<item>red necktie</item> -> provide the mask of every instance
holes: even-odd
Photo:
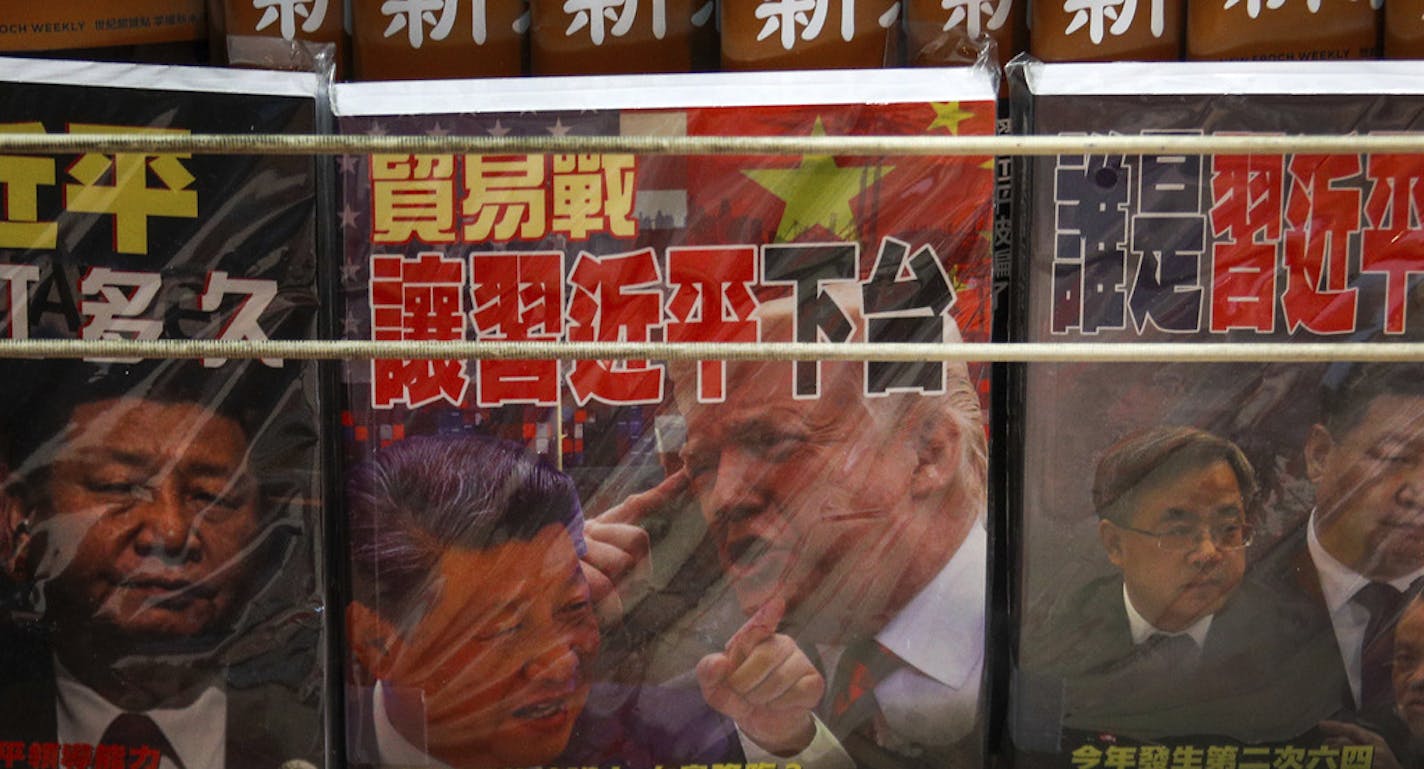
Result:
[[[124,766],[157,769],[161,758],[166,756],[176,766],[183,769],[183,765],[169,741],[154,721],[146,715],[131,713],[122,713],[113,720],[100,738],[100,744],[124,746],[129,756]]]
[[[853,644],[847,648],[837,665],[836,690],[831,702],[829,727],[838,735],[849,733],[874,718],[880,708],[874,694],[874,688],[902,663],[886,648],[871,638]]]

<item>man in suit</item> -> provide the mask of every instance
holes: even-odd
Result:
[[[1321,418],[1311,429],[1305,447],[1306,470],[1315,488],[1315,507],[1302,529],[1264,556],[1255,571],[1271,588],[1292,642],[1281,648],[1284,663],[1296,660],[1298,669],[1313,669],[1317,695],[1334,703],[1336,711],[1369,711],[1393,707],[1394,693],[1390,680],[1393,652],[1392,628],[1402,606],[1404,594],[1424,576],[1424,366],[1408,363],[1334,365],[1322,385]]]
[[[585,554],[582,514],[571,479],[516,445],[492,439],[453,435],[412,437],[390,444],[356,467],[347,478],[353,597],[346,610],[352,676],[348,712],[348,751],[353,764],[364,766],[442,766],[477,769],[541,766],[621,765],[649,769],[658,765],[741,763],[743,757],[733,724],[706,706],[697,692],[593,682],[601,635],[579,557]],[[770,675],[769,685],[791,687],[820,681],[814,667],[803,661]],[[746,655],[776,654],[793,643],[784,636],[746,632]],[[777,724],[768,720],[751,727],[775,741]]]
[[[1287,738],[1296,732],[1268,725],[1288,704],[1258,712],[1253,694],[1260,690],[1260,662],[1251,659],[1251,649],[1271,633],[1263,591],[1243,579],[1252,531],[1248,513],[1257,486],[1253,470],[1237,445],[1191,426],[1163,426],[1132,433],[1108,448],[1097,465],[1092,498],[1099,520],[1099,541],[1118,574],[1091,582],[1063,603],[1026,642],[1025,665],[1056,675],[1062,686],[1063,726],[1073,729],[1112,732],[1141,739],[1210,734],[1248,739]]]
[[[986,443],[978,394],[963,364],[945,364],[924,392],[876,391],[884,369],[851,362],[817,363],[815,396],[804,394],[805,374],[790,362],[726,363],[722,401],[701,402],[698,366],[673,365],[677,407],[687,422],[682,468],[651,494],[633,498],[596,520],[625,524],[665,512],[669,499],[686,490],[704,517],[723,572],[749,625],[792,635],[829,681],[824,697],[775,697],[750,670],[774,671],[784,658],[747,659],[740,653],[741,633],[695,666],[706,701],[742,724],[744,715],[773,712],[781,723],[798,724],[797,737],[768,755],[748,746],[749,760],[773,760],[834,735],[860,766],[936,766],[982,762],[980,716],[984,655],[987,536],[984,528],[987,478]],[[798,309],[790,300],[763,303],[756,312],[763,339],[793,339]],[[828,291],[854,328],[862,326],[858,297]],[[957,327],[945,320],[944,341],[959,341]]]
[[[324,747],[318,705],[297,695],[295,682],[247,670],[241,681],[232,680],[230,661],[243,657],[245,615],[289,550],[295,522],[280,515],[250,463],[258,423],[270,418],[270,380],[237,377],[238,365],[216,375],[191,364],[112,365],[106,376],[86,376],[91,370],[59,363],[45,368],[47,386],[13,421],[16,463],[5,489],[3,515],[15,547],[10,576],[30,588],[29,617],[6,628],[7,655],[0,676],[0,743],[21,746],[31,764],[46,763],[48,753],[89,751],[107,766],[125,761],[168,769],[276,767],[293,758],[320,761]],[[269,649],[297,669],[295,679],[317,669],[316,649]]]
[[[1325,721],[1319,726],[1330,744],[1371,745],[1374,749],[1374,766],[1383,769],[1417,768],[1424,765],[1424,596],[1416,589],[1408,598],[1395,626],[1392,671],[1393,705],[1364,712],[1348,721]]]

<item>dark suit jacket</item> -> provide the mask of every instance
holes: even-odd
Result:
[[[226,769],[276,769],[293,758],[324,766],[324,732],[320,710],[316,704],[303,702],[287,687],[272,685],[238,688],[227,686],[227,732]],[[0,691],[0,741],[53,742],[57,740],[56,693],[52,656],[41,632],[11,627],[0,632]]]
[[[1356,707],[1350,688],[1345,666],[1321,587],[1318,573],[1310,556],[1307,544],[1306,524],[1258,557],[1252,571],[1254,578],[1269,590],[1276,619],[1283,631],[1275,636],[1276,646],[1270,651],[1281,658],[1279,664],[1287,670],[1310,671],[1310,679],[1314,685],[1312,696],[1335,704],[1336,716],[1345,717]]]
[[[707,706],[698,692],[666,687],[595,684],[582,713],[577,718],[566,750],[550,764],[554,766],[619,766],[637,769],[694,764],[743,763],[744,755],[733,723]],[[347,691],[348,764],[353,767],[380,767],[373,723],[372,689],[352,686]]]
[[[1198,661],[1167,669],[1133,645],[1123,600],[1121,577],[1113,576],[1094,581],[1078,591],[1029,643],[1032,649],[1028,657],[1041,666],[1019,679],[1053,691],[1017,692],[1020,696],[1057,701],[1062,728],[1115,733],[1138,739],[1192,736],[1218,736],[1248,742],[1288,740],[1309,730],[1317,721],[1338,711],[1338,699],[1303,694],[1300,689],[1312,686],[1320,673],[1288,648],[1294,631],[1274,610],[1272,594],[1263,586],[1247,578],[1213,620]]]
[[[1403,769],[1421,769],[1424,765],[1424,740],[1415,737],[1410,733],[1408,724],[1391,708],[1370,710],[1355,715],[1352,719],[1354,723],[1375,733],[1383,738],[1396,760]],[[1379,757],[1374,760],[1379,766]]]

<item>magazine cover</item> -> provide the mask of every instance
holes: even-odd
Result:
[[[0,51],[39,51],[156,44],[200,40],[206,35],[204,0],[81,0],[61,3],[8,3],[0,27]]]
[[[1329,363],[1220,363],[1032,364],[1025,368],[1015,517],[1020,531],[1015,617],[1018,631],[1010,725],[1017,760],[1029,765],[1092,767],[1165,766],[1418,766],[1423,684],[1424,606],[1416,597],[1424,565],[1424,511],[1418,495],[1424,430],[1424,381],[1419,363],[1363,364],[1343,360]],[[1019,255],[1021,338],[1036,342],[1375,342],[1420,340],[1420,155],[1066,155],[1032,160],[1021,192],[1027,214]],[[1015,73],[1018,104],[1030,133],[1140,135],[1390,133],[1424,128],[1424,84],[1412,70],[1381,64],[1044,65],[1028,61]]]
[[[348,363],[343,418],[351,562],[347,619],[348,751],[352,765],[453,766],[976,766],[984,760],[987,367],[937,362],[385,361]],[[993,159],[809,155],[396,155],[344,158],[341,167],[346,338],[444,340],[947,342],[988,339]],[[337,86],[338,130],[368,135],[677,136],[983,135],[994,131],[994,84],[982,70],[667,76],[600,77],[491,82]]]
[[[321,440],[316,365],[296,360],[6,360],[0,391],[0,455],[4,458],[0,534],[0,759],[9,767],[123,769],[307,767],[325,765],[325,658]],[[317,165],[311,158],[99,153],[0,157],[0,268],[5,339],[195,339],[242,340],[310,338],[318,332]],[[316,76],[0,59],[0,131],[28,133],[313,133],[319,128]]]

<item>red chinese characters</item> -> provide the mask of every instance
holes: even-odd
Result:
[[[1283,203],[1283,158],[1279,156],[1220,156],[1215,158],[1211,184],[1213,204],[1210,211],[1212,234],[1218,238],[1212,248],[1213,287],[1209,326],[1214,333],[1246,328],[1269,333],[1275,327],[1275,312],[1277,252],[1281,238],[1281,222]]]
[[[466,266],[459,258],[446,258],[437,253],[424,253],[412,260],[396,255],[373,255],[371,259],[370,297],[372,318],[372,338],[376,340],[444,341],[465,339],[465,317],[463,305]],[[462,403],[469,383],[464,360],[374,360],[372,364],[372,406],[385,409],[402,402],[413,408],[443,399],[456,406]]]
[[[661,274],[653,249],[599,258],[586,252],[580,253],[569,275],[571,294],[568,308],[570,341],[638,342],[650,340],[652,330],[662,326]],[[592,398],[611,404],[657,403],[663,399],[663,367],[643,361],[580,360],[575,362],[568,381],[577,403],[582,407]]]
[[[1408,276],[1424,271],[1424,157],[1416,155],[1374,155],[1368,159],[1368,174],[1372,182],[1371,192],[1365,204],[1370,227],[1364,231],[1362,239],[1361,272],[1384,274],[1386,288],[1385,332],[1391,334],[1401,334],[1405,331]]]
[[[1285,286],[1281,298],[1286,330],[1293,332],[1303,328],[1318,334],[1347,334],[1356,328],[1357,290],[1350,283],[1348,271],[1348,245],[1350,236],[1360,230],[1360,190],[1338,186],[1338,182],[1358,175],[1362,171],[1359,156],[1340,156],[1296,155],[1289,162],[1290,187],[1285,206]]]
[[[470,315],[480,341],[558,341],[563,331],[563,273],[561,252],[475,253],[470,258],[471,292],[474,308]],[[477,363],[478,402],[481,407],[517,403],[551,406],[558,403],[559,373],[557,360],[482,360]]]
[[[668,306],[667,342],[756,342],[760,323],[751,316],[758,303],[750,291],[757,277],[757,250],[754,246],[668,248],[668,283],[675,289]],[[720,361],[700,361],[698,367],[698,397],[700,402],[719,402],[725,399],[725,364]]]

